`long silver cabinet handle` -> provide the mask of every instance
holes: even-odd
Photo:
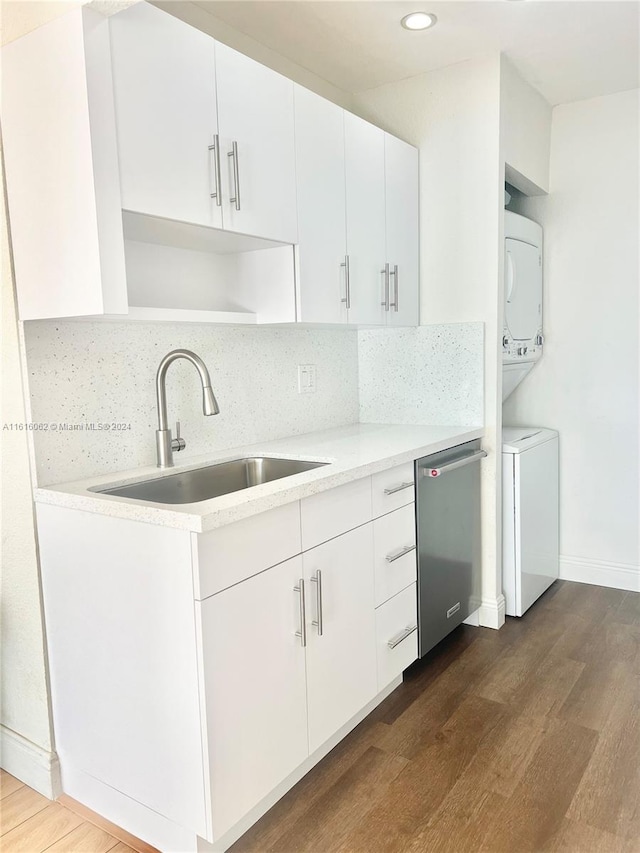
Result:
[[[407,627],[402,631],[389,640],[387,644],[390,649],[394,649],[412,634],[417,631],[417,625]]]
[[[381,303],[387,313],[390,309],[390,267],[389,263],[385,263],[384,267],[381,271],[381,273],[384,277],[384,299]]]
[[[317,620],[312,621],[312,625],[316,627],[317,629],[318,636],[322,636],[323,632],[323,612],[322,589],[322,575],[321,570],[317,570],[316,575],[310,578],[310,581],[316,585],[316,606]]]
[[[409,545],[405,546],[398,551],[392,554],[387,555],[385,559],[389,564],[399,559],[409,553],[416,550],[416,545]]]
[[[390,274],[394,279],[394,301],[390,303],[390,307],[393,307],[395,312],[398,312],[399,308],[399,280],[398,265],[394,265],[394,267]]]
[[[478,461],[487,456],[486,451],[481,450],[439,467],[428,467],[422,468],[422,476],[430,478],[436,478],[450,471],[458,469],[467,465]]]
[[[341,268],[344,268],[345,272],[345,297],[341,299],[341,303],[345,303],[347,310],[351,307],[350,273],[349,254],[347,254],[344,261],[340,265]]]
[[[302,647],[307,646],[306,619],[305,592],[304,589],[304,579],[300,578],[298,585],[294,586],[294,591],[299,593],[299,608],[300,630],[295,632],[295,636],[300,638]]]
[[[227,156],[233,159],[234,196],[230,197],[229,201],[234,204],[237,211],[241,210],[240,193],[239,169],[238,148],[237,141],[232,141],[232,149]]]
[[[222,205],[221,184],[220,156],[219,135],[215,134],[213,138],[214,140],[213,144],[208,146],[208,150],[214,153],[214,170],[215,192],[210,193],[210,197],[216,199],[216,205],[220,207]]]
[[[414,481],[404,482],[397,486],[383,490],[385,495],[391,495],[403,490],[414,486]]]

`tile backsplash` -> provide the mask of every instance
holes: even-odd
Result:
[[[362,422],[471,426],[483,424],[483,344],[484,328],[482,323],[463,323],[408,328],[359,330],[359,417]]]
[[[221,413],[214,417],[203,417],[198,371],[184,359],[171,364],[167,376],[168,415],[171,429],[178,418],[188,447],[177,458],[182,462],[194,455],[350,423],[358,421],[357,331],[348,330],[293,329],[99,321],[33,321],[25,324],[25,340],[33,422],[56,424],[58,429],[34,433],[37,479],[41,486],[155,463],[155,432],[157,428],[155,377],[160,359],[173,348],[191,349],[203,358],[209,370]],[[297,364],[317,365],[317,392],[298,394]],[[63,425],[96,425],[95,429],[61,429]],[[98,424],[110,426],[99,431]]]
[[[51,425],[48,430],[34,432],[37,482],[40,486],[155,464],[155,431],[157,427],[155,376],[160,359],[173,348],[189,348],[202,357],[209,369],[221,413],[213,418],[202,416],[199,376],[192,365],[183,360],[171,364],[167,376],[168,415],[171,427],[178,418],[188,447],[177,459],[182,462],[195,455],[358,422],[480,425],[482,421],[483,327],[478,323],[374,330],[250,327],[111,321],[32,321],[24,324],[32,422]],[[315,364],[317,372],[317,392],[298,394],[297,365]]]

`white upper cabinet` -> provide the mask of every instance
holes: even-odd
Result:
[[[106,19],[88,8],[75,9],[2,48],[2,117],[7,189],[20,320],[78,316],[120,315],[128,318],[228,322],[414,325],[418,323],[418,178],[416,149],[152,5],[142,1]]]
[[[289,243],[297,242],[293,85],[292,81],[220,43],[216,43],[216,71],[222,184],[223,220],[225,229]]]
[[[348,318],[350,323],[380,325],[385,323],[383,302],[385,298],[384,270],[385,258],[385,168],[384,131],[350,113],[345,112],[345,150],[348,272]]]
[[[384,137],[386,220],[386,261],[389,265],[389,295],[388,308],[385,312],[387,325],[400,326],[419,325],[419,250],[418,149],[385,132]]]
[[[298,291],[299,296],[298,319],[304,322],[410,326],[418,324],[418,156],[417,149],[301,87],[295,86],[296,157],[299,235]]]
[[[342,108],[298,85],[294,87],[295,107],[296,182],[297,186],[299,274],[300,301],[298,315],[298,320],[322,323],[342,323],[347,322],[346,215],[344,127],[344,112]]]
[[[2,48],[2,114],[4,154],[19,316],[21,320],[127,312],[127,300],[117,158],[109,50],[109,31],[107,19],[90,10],[75,9]]]
[[[214,144],[217,127],[215,68],[215,42],[211,37],[147,3],[139,3],[110,18],[112,64],[120,170],[122,205],[124,209],[201,225],[222,227],[222,208],[212,196],[215,191],[215,152],[208,147]]]
[[[140,3],[111,18],[112,55],[123,209],[289,243],[297,242],[297,230],[292,82],[174,17],[146,3]]]

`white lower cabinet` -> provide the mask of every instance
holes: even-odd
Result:
[[[375,517],[371,488],[380,492],[379,507],[386,509],[411,496],[411,489],[403,487],[413,468],[401,466],[200,534],[39,503],[38,518],[56,741],[61,761],[64,792],[162,851],[224,851],[399,683],[402,671],[417,657],[415,551],[389,561],[385,558],[413,545],[412,502]],[[384,561],[376,596],[376,564]]]
[[[307,636],[307,685],[310,753],[314,751],[364,707],[377,693],[375,638],[372,525],[369,523],[325,543],[303,554],[308,631]]]
[[[370,522],[197,603],[199,618],[214,839],[219,838],[374,698],[378,691],[373,571],[373,530]]]
[[[383,603],[410,584],[416,582],[417,572],[415,507],[413,503],[382,516],[374,521],[375,573],[375,601],[376,607]]]
[[[376,640],[377,652],[378,690],[382,690],[403,672],[418,657],[417,614],[417,595],[415,582],[376,609]]]
[[[200,618],[210,782],[214,838],[219,838],[308,757],[305,650],[296,634],[300,629],[299,593],[294,590],[302,577],[302,558],[297,556],[197,604]]]

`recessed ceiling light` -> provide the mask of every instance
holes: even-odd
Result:
[[[434,26],[437,21],[437,17],[433,14],[422,12],[413,12],[402,18],[401,25],[408,30],[423,30]]]

